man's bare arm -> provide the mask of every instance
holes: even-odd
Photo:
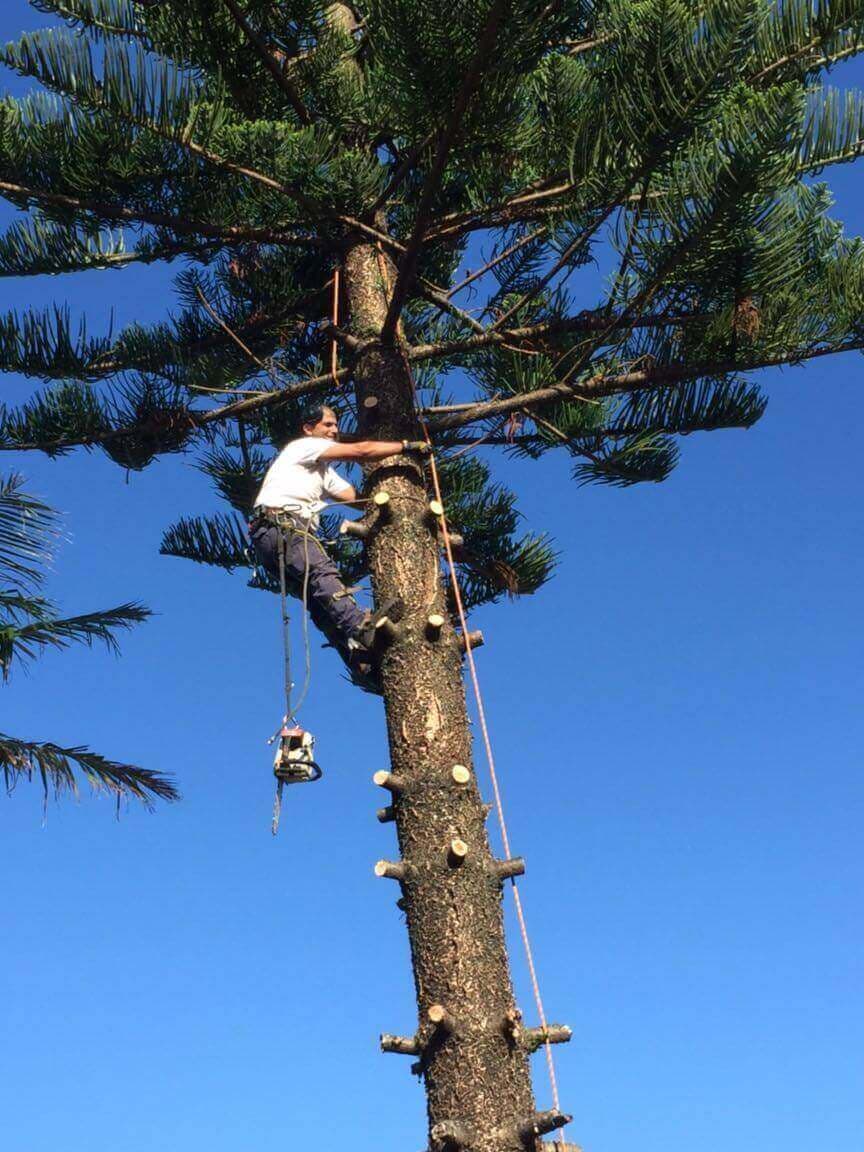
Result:
[[[370,440],[350,443],[335,442],[323,451],[318,459],[331,460],[374,461],[383,459],[390,456],[403,454],[405,444],[401,441],[376,441]]]

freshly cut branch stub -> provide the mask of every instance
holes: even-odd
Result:
[[[426,627],[426,634],[429,639],[438,639],[445,622],[444,616],[434,613],[427,618]]]
[[[384,788],[392,793],[397,794],[404,790],[405,783],[403,779],[385,770],[378,770],[373,776],[373,783],[377,786]]]
[[[382,490],[374,494],[372,501],[378,511],[379,518],[383,521],[388,520],[392,515],[392,509],[390,495],[388,492]]]
[[[519,857],[513,857],[509,859],[493,861],[492,867],[496,875],[502,880],[524,875],[525,871],[525,862],[523,858]]]
[[[457,634],[459,646],[462,652],[466,652],[469,644],[472,651],[484,645],[485,639],[483,633],[479,630],[471,631],[466,634],[461,632]]]
[[[452,549],[461,550],[464,546],[464,538],[460,534],[454,533],[448,531],[448,537]],[[443,550],[446,547],[443,534],[442,532],[439,540],[440,546]]]
[[[452,778],[456,784],[463,785],[467,784],[470,780],[471,776],[470,770],[464,765],[457,764],[452,767],[451,774]]]
[[[440,1004],[434,1004],[429,1007],[426,1014],[429,1021],[440,1035],[451,1035],[455,1030],[455,1026],[452,1018],[449,1014],[444,1006]]]
[[[415,1037],[407,1037],[390,1034],[380,1034],[380,1044],[381,1050],[386,1053],[415,1056],[421,1055],[421,1046]]]
[[[518,1126],[517,1130],[519,1136],[526,1144],[537,1137],[547,1134],[567,1125],[573,1117],[555,1110],[534,1113],[532,1117]]]
[[[340,535],[345,535],[360,539],[365,539],[369,536],[370,530],[369,526],[358,521],[343,519],[340,524],[339,531]]]
[[[437,1123],[433,1126],[430,1133],[432,1152],[450,1152],[468,1148],[471,1143],[471,1138],[467,1128],[461,1122],[450,1120]]]
[[[397,639],[401,630],[399,625],[395,623],[388,617],[384,616],[375,622],[374,629],[376,645],[388,645]]]
[[[572,1030],[567,1026],[548,1023],[546,1027],[528,1028],[521,1030],[521,1038],[523,1045],[529,1053],[537,1050],[547,1043],[553,1044],[566,1043],[572,1039]]]
[[[406,867],[404,863],[385,860],[379,860],[374,867],[375,875],[380,878],[386,878],[396,880],[400,882],[404,880],[406,873]]]
[[[377,809],[376,816],[380,823],[387,823],[395,821],[395,813],[392,806],[388,806]]]
[[[459,838],[453,838],[450,843],[448,853],[448,859],[451,865],[458,866],[462,864],[468,854],[469,849],[467,844]]]

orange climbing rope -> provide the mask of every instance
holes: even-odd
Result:
[[[481,733],[492,785],[497,816],[505,858],[511,860],[510,842],[486,714],[455,563],[434,450],[428,455],[434,495],[442,511],[439,520],[457,612],[465,644],[465,650]],[[548,1026],[522,903],[515,877],[510,877],[515,908],[536,1007],[541,1027],[546,1035]],[[434,448],[427,424],[422,415],[413,374],[399,326],[397,341],[413,391],[417,416],[424,438],[430,449]],[[553,1106],[560,1113],[560,1102],[557,1078],[551,1044],[547,1036],[544,1045]],[[389,297],[390,281],[386,264],[379,244],[377,254],[379,269]],[[552,1141],[552,1145],[559,1145],[563,1152],[565,1144],[562,1139]]]

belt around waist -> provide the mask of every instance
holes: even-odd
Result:
[[[297,524],[306,530],[311,530],[311,524],[310,520],[302,517],[299,513],[293,512],[283,508],[277,508],[265,506],[256,506],[253,510],[251,518],[252,521],[264,519],[276,521],[280,519],[287,519]]]

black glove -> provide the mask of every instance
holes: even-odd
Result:
[[[428,457],[432,451],[431,445],[424,441],[416,441],[402,440],[402,450],[404,454],[422,457]]]

